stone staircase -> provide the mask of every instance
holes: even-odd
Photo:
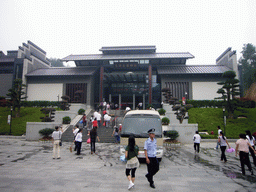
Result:
[[[111,118],[111,122],[109,127],[107,128],[101,124],[97,131],[98,135],[100,139],[100,143],[113,143],[115,142],[115,138],[112,135],[114,128],[115,125],[118,125],[122,123],[123,115],[124,113],[121,111],[118,115],[122,114],[120,115],[122,116],[115,116]],[[81,120],[82,116],[81,117],[78,115],[72,121],[70,125],[66,127],[64,132],[62,136],[62,141],[72,142],[74,139],[73,132],[72,130],[77,123]],[[87,134],[87,130],[88,129],[84,128],[83,133],[83,142],[86,142],[89,137]],[[86,113],[88,118],[90,117],[93,112],[89,112],[91,113]],[[80,126],[82,127],[81,124]],[[111,112],[110,113],[111,115]],[[64,129],[64,126],[63,127]]]
[[[79,123],[79,122],[82,118],[82,115],[78,115],[73,119],[72,119],[71,123],[67,125],[63,125],[63,128],[62,141],[71,141],[75,138],[73,138],[73,134],[72,130],[75,126],[75,125]]]

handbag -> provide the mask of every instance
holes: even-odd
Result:
[[[123,156],[120,156],[120,160],[123,162],[127,162],[126,161],[125,155],[121,155]]]
[[[91,141],[91,139],[89,137],[87,140],[88,145]]]
[[[235,149],[234,148],[230,148],[226,150],[227,153],[231,153],[235,151]]]

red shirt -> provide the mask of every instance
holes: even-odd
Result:
[[[93,127],[98,127],[98,123],[97,120],[94,120],[92,123]]]
[[[82,116],[84,117],[82,118],[83,122],[86,122],[86,116]]]

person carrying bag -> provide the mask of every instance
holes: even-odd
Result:
[[[137,157],[138,155],[139,148],[135,143],[135,138],[132,136],[130,136],[128,141],[128,145],[125,150],[125,158],[127,159],[126,168],[126,175],[129,181],[129,183],[128,190],[134,187],[135,178],[135,174],[136,170],[139,166],[139,161]],[[131,171],[131,176],[130,174]]]
[[[62,158],[60,156],[60,146],[62,146],[61,140],[62,132],[63,132],[62,127],[60,127],[56,126],[55,129],[55,130],[52,134],[53,142],[52,140],[53,146],[53,159],[55,159],[57,155],[57,159],[58,159]],[[60,129],[62,130],[59,130]]]

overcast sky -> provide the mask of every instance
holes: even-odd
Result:
[[[256,45],[256,0],[179,0],[175,1],[171,0],[132,0],[66,0],[0,0],[0,49],[6,54],[7,50],[17,50],[22,43],[30,40],[41,48],[46,51],[48,58],[63,58],[71,54],[100,54],[99,49],[103,46],[122,46],[145,45],[155,45],[158,52],[190,52],[196,58],[188,60],[187,64],[215,64],[217,57],[229,47],[237,51],[238,59],[240,58],[243,44],[251,43]]]

